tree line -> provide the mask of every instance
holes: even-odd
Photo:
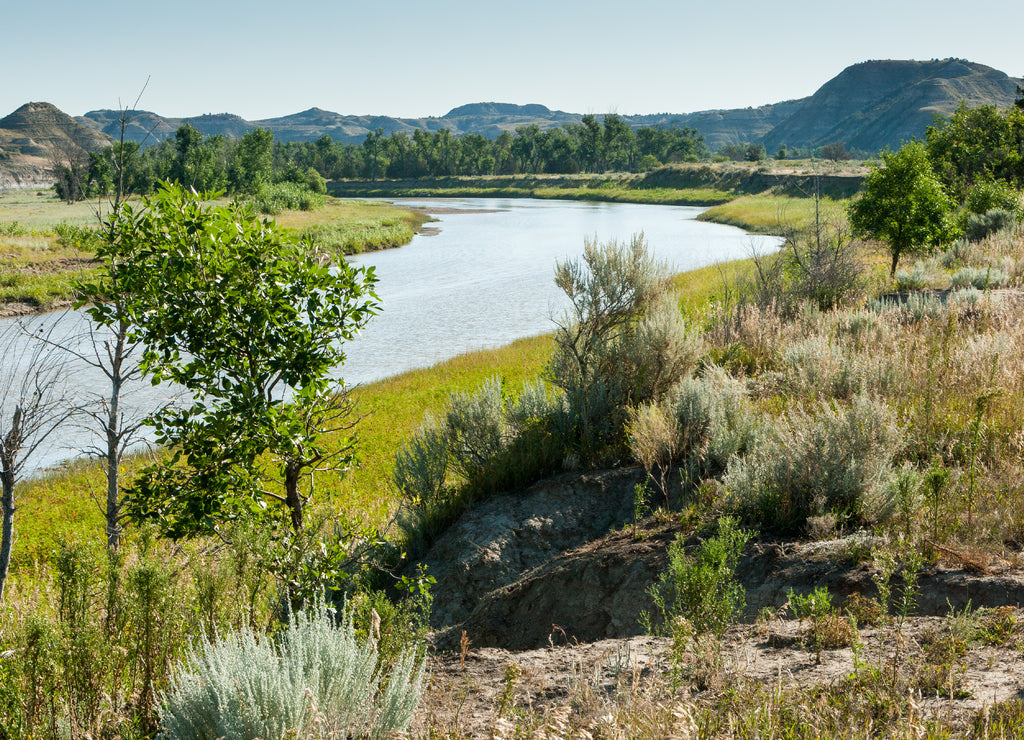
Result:
[[[292,182],[322,192],[325,179],[362,179],[529,174],[564,174],[645,171],[665,164],[710,159],[711,154],[701,133],[689,127],[633,128],[617,115],[609,114],[600,119],[588,114],[579,122],[544,131],[538,125],[522,126],[513,133],[506,131],[493,140],[474,133],[457,136],[447,130],[384,133],[380,128],[368,134],[360,144],[339,143],[326,134],[313,142],[276,142],[271,131],[258,127],[236,140],[220,134],[205,136],[188,122],[179,127],[173,136],[153,146],[143,148],[138,142],[123,141],[89,154],[87,163],[54,163],[58,194],[69,200],[108,195],[121,179],[124,194],[153,193],[161,181],[177,182],[200,191],[225,191],[231,194],[253,194],[269,183]]]

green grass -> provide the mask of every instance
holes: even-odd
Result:
[[[698,216],[698,220],[737,226],[753,233],[762,233],[778,234],[782,228],[804,228],[814,222],[814,199],[762,193],[761,194],[741,196],[727,203],[712,207]],[[824,222],[846,224],[845,202],[825,198],[820,201],[820,216]]]
[[[51,233],[53,225],[64,222],[78,226],[94,227],[98,225],[97,208],[104,214],[110,208],[105,200],[99,202],[92,200],[82,201],[72,205],[67,204],[50,190],[24,190],[18,191],[0,192],[0,224],[14,222],[25,228],[44,233]]]

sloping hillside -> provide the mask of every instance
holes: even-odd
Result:
[[[0,121],[0,189],[42,187],[52,182],[51,170],[53,159],[82,158],[89,151],[101,148],[111,142],[108,136],[80,124],[51,104],[31,102],[24,105]]]
[[[908,139],[922,136],[936,115],[947,116],[963,101],[972,107],[984,104],[1006,107],[1013,104],[1019,80],[986,66],[962,60],[949,59],[930,61],[871,61],[851,66],[821,87],[790,116],[765,135],[764,142],[769,152],[781,145],[814,147],[839,140],[849,148],[872,154],[886,147],[897,148]]]

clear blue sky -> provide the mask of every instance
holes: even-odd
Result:
[[[806,96],[850,64],[873,59],[964,58],[1024,77],[1024,1],[866,0],[859,2],[784,0],[775,3],[729,0],[634,0],[612,3],[590,0],[495,2],[484,0],[408,0],[309,2],[193,0],[159,3],[118,0],[5,0],[2,7],[4,78],[0,88],[0,117],[29,101],[49,101],[71,115],[131,104],[149,77],[140,107],[171,117],[230,111],[250,120],[285,115],[315,106],[344,114],[377,114],[406,117],[439,116],[458,105],[484,101],[535,103],[576,113],[656,113],[753,106]]]

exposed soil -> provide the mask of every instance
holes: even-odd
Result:
[[[435,544],[424,560],[437,580],[434,592],[433,679],[418,721],[475,737],[489,736],[500,703],[508,701],[508,666],[515,663],[522,671],[514,686],[517,705],[543,712],[570,702],[580,707],[579,691],[609,702],[625,676],[632,683],[663,683],[668,664],[669,640],[642,635],[640,614],[654,609],[648,591],[666,565],[668,545],[683,532],[689,547],[698,545],[700,537],[676,520],[651,520],[631,525],[633,486],[642,480],[642,470],[626,469],[591,474],[568,474],[538,484],[523,492],[491,498],[467,513]],[[864,532],[822,542],[781,541],[761,538],[748,545],[736,574],[746,589],[746,608],[739,624],[726,633],[719,681],[777,681],[784,685],[828,684],[849,676],[854,669],[852,649],[824,650],[820,660],[803,642],[799,623],[785,619],[788,592],[807,593],[826,585],[840,607],[851,594],[877,596],[871,550],[885,542]],[[1024,569],[1004,559],[939,547],[936,562],[926,565],[920,575],[916,612],[899,631],[906,656],[922,653],[926,636],[940,629],[951,609],[1007,606],[1017,608],[1024,602]],[[1014,638],[1005,646],[973,648],[957,668],[955,699],[932,697],[933,708],[965,717],[985,703],[1016,696],[1024,686],[1024,660]],[[890,627],[859,630],[868,657],[881,636],[893,645]],[[898,591],[901,573],[895,573],[892,586]],[[889,658],[879,652],[879,665]]]

